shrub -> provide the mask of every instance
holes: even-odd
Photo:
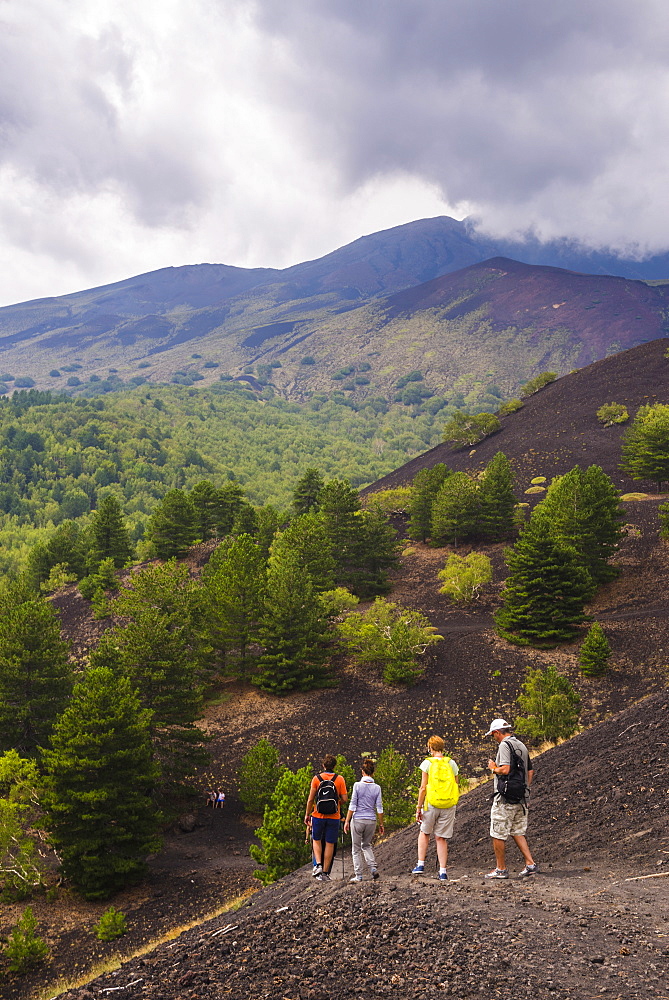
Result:
[[[367,495],[361,498],[364,508],[368,510],[373,510],[385,515],[408,512],[414,491],[411,487],[397,487],[397,488],[378,491]]]
[[[668,541],[669,538],[669,503],[665,504],[658,505],[658,512],[660,523],[660,537]]]
[[[471,446],[476,444],[491,434],[501,429],[501,423],[495,415],[490,413],[483,413],[475,415],[470,415],[458,410],[453,415],[444,428],[443,433],[444,441],[452,443],[455,447]]]
[[[308,355],[301,358],[300,364],[310,366],[308,365],[313,365],[316,363],[313,356]]]
[[[393,684],[408,684],[418,679],[425,670],[419,659],[429,646],[441,640],[442,636],[436,634],[436,630],[422,613],[378,597],[366,614],[354,612],[338,625],[338,632],[359,664],[374,664],[382,666],[384,683]]]
[[[111,941],[123,935],[127,932],[127,924],[125,915],[112,906],[102,914],[98,922],[93,929],[98,939],[102,941]]]
[[[521,387],[521,396],[526,397],[535,393],[550,383],[556,380],[558,376],[556,372],[544,372],[531,379]]]
[[[542,476],[538,476],[531,479],[531,485],[536,485],[543,484],[547,481],[546,477]]]
[[[520,399],[513,399],[504,403],[497,411],[497,416],[504,416],[517,411],[522,408],[523,408],[524,404]]]
[[[599,676],[606,672],[611,654],[611,648],[604,632],[599,623],[595,622],[590,628],[581,646],[579,656],[579,666],[582,673],[587,676]]]
[[[465,557],[461,557],[454,553],[449,555],[445,567],[438,574],[439,579],[443,581],[443,585],[440,589],[440,593],[444,594],[454,601],[471,601],[478,597],[482,586],[492,580],[492,567],[490,559],[484,553],[472,552]]]
[[[61,377],[61,373],[60,371],[56,369],[52,369],[49,373],[50,378],[51,377]]]
[[[523,693],[518,698],[519,707],[528,715],[516,719],[516,731],[536,739],[554,741],[571,737],[578,727],[580,697],[567,678],[560,675],[554,665],[548,665],[544,671],[540,668],[529,671],[528,677],[523,686]]]
[[[31,388],[36,384],[34,379],[27,377],[20,377],[15,380],[15,388]]]
[[[31,907],[27,907],[23,914],[11,932],[5,950],[6,956],[9,960],[9,968],[11,972],[23,973],[44,959],[48,953],[48,946],[35,934],[37,923]]]
[[[248,752],[242,759],[238,777],[240,798],[247,812],[262,815],[269,804],[279,781],[286,768],[279,763],[279,751],[262,737]]]
[[[614,424],[620,424],[626,422],[629,418],[629,414],[625,405],[614,403],[609,403],[601,406],[596,412],[597,419],[606,426],[610,426]]]
[[[66,384],[71,387],[75,387],[82,384],[80,379],[76,376],[71,376],[67,379]]]
[[[412,768],[403,755],[391,745],[382,751],[378,759],[374,777],[382,789],[385,825],[388,830],[409,826],[413,819],[418,786],[420,785],[420,772],[418,768]]]
[[[546,488],[544,486],[536,485],[530,487],[523,492],[527,495],[536,494],[546,492]]]
[[[337,618],[345,612],[353,610],[359,603],[359,598],[343,587],[338,587],[331,590],[325,591],[318,595],[318,600],[328,620],[332,620]]]

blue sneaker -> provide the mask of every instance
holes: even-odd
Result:
[[[447,872],[438,872],[438,877],[440,881],[448,881],[449,878]]]
[[[410,874],[417,875],[424,875],[424,863],[417,863]]]

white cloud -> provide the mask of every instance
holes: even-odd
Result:
[[[320,255],[366,233],[424,216],[473,212],[488,231],[503,235],[531,227],[541,236],[569,235],[593,244],[658,249],[669,247],[665,190],[669,144],[669,20],[661,0],[563,0],[559,6],[520,0],[327,0],[144,0],[140,5],[126,0],[0,0],[0,242],[4,249],[0,281],[0,302],[58,294],[171,264],[212,261],[252,266],[283,266]]]

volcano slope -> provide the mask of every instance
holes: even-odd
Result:
[[[560,996],[573,998],[610,997],[629,1000],[667,996],[666,974],[669,939],[669,907],[664,876],[669,876],[669,774],[667,725],[669,694],[665,689],[537,758],[529,837],[542,872],[534,878],[487,883],[482,876],[492,861],[486,826],[490,784],[482,785],[461,799],[451,851],[449,882],[441,883],[429,874],[418,879],[408,874],[415,860],[415,827],[403,830],[378,847],[377,856],[383,877],[376,883],[348,884],[336,862],[332,882],[315,884],[305,868],[252,896],[241,910],[204,923],[146,956],[129,961],[117,971],[62,995],[62,1000],[88,1000],[117,993],[125,998],[168,1000],[211,997],[340,1000],[363,995],[421,1000],[437,995],[527,1000]],[[517,872],[522,863],[515,849],[509,852],[509,867]],[[429,854],[425,871],[433,871]]]

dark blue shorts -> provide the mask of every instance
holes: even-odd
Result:
[[[312,817],[312,837],[314,841],[322,841],[323,839],[328,843],[332,844],[336,843],[339,835],[340,823],[340,819]]]

